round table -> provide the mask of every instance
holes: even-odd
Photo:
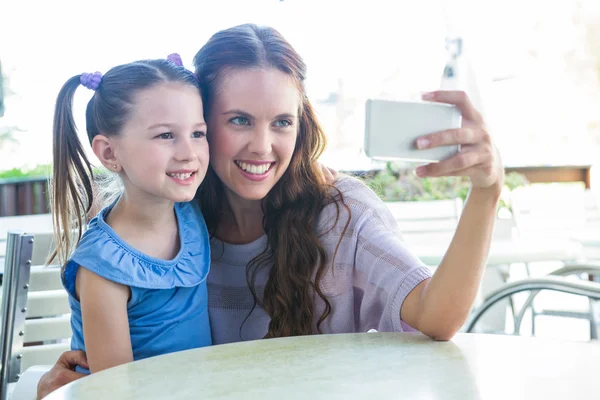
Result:
[[[396,333],[364,333],[357,334],[321,335],[253,341],[209,347],[155,357],[109,369],[71,383],[52,393],[46,400],[97,398],[114,400],[135,398],[140,399],[406,399],[416,400],[453,399],[545,399],[586,399],[600,397],[600,388],[596,382],[600,356],[600,343],[562,342],[542,339],[495,335],[459,334],[450,342],[435,342],[420,334]]]

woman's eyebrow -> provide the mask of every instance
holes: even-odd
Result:
[[[247,112],[243,111],[239,109],[234,109],[223,112],[223,115],[232,114],[240,115],[245,117],[252,118],[252,115]]]
[[[254,117],[249,113],[239,109],[233,109],[224,112],[223,115],[233,114],[245,117],[249,119],[253,119]],[[274,119],[293,119],[297,118],[297,115],[292,113],[283,113],[274,117]]]
[[[293,119],[297,118],[297,115],[295,114],[287,113],[283,113],[276,116],[275,119]]]

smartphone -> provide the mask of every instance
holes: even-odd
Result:
[[[452,157],[460,150],[459,145],[445,146],[421,150],[416,149],[416,139],[427,134],[461,127],[462,117],[460,111],[456,106],[443,103],[427,102],[392,101],[369,99],[366,103],[366,124],[364,146],[365,153],[371,158],[377,160],[391,160],[421,163],[434,163]]]

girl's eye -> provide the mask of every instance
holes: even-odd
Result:
[[[163,139],[171,139],[173,138],[173,134],[170,132],[165,132],[167,133],[163,133],[157,136],[160,138]]]
[[[283,128],[288,127],[292,125],[292,122],[289,120],[283,119],[285,120],[280,120],[275,122],[275,126],[281,128]]]
[[[206,136],[206,133],[202,131],[197,131],[192,134],[193,139],[194,138],[202,138]]]
[[[249,119],[245,117],[242,116],[238,116],[231,119],[230,118],[230,122],[236,125],[249,125]]]

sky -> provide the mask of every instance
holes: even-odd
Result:
[[[212,34],[219,30],[244,22],[271,25],[280,31],[303,57],[308,65],[308,95],[315,103],[336,89],[341,79],[348,94],[362,99],[381,92],[382,78],[400,70],[403,78],[396,81],[398,97],[414,97],[422,91],[438,88],[447,56],[444,47],[446,35],[465,36],[468,52],[469,70],[475,74],[470,80],[477,82],[477,91],[488,93],[491,77],[523,73],[527,78],[526,49],[522,39],[531,37],[531,16],[545,7],[541,0],[506,0],[501,2],[490,0],[358,0],[354,2],[335,0],[208,0],[193,1],[173,0],[155,3],[136,0],[76,1],[72,0],[34,1],[4,0],[0,12],[0,56],[5,72],[11,76],[11,87],[18,95],[7,100],[7,111],[0,124],[17,125],[26,132],[18,134],[20,145],[0,149],[0,170],[16,166],[28,166],[50,162],[52,116],[55,98],[62,84],[70,77],[82,72],[105,71],[114,65],[144,58],[161,58],[173,52],[181,54],[185,65],[190,68],[193,56]],[[554,46],[570,40],[567,27],[561,29],[561,17],[572,2],[556,0],[548,18],[557,21]],[[83,121],[85,104],[92,93],[82,88],[76,95],[75,117],[85,142]],[[363,125],[358,117],[350,128],[359,144]],[[538,123],[515,104],[510,114]],[[513,97],[521,86],[504,85],[504,96]],[[533,92],[539,88],[526,80]],[[508,120],[513,125],[520,123],[513,118]],[[480,106],[486,110],[492,102]]]

